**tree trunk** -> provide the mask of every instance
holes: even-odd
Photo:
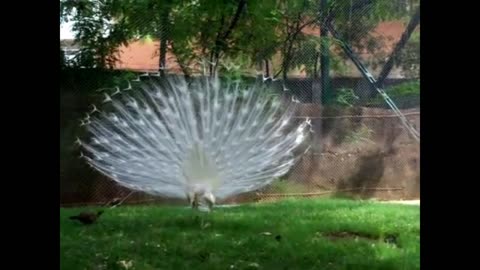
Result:
[[[218,32],[217,38],[216,40],[214,49],[211,54],[211,64],[210,73],[212,74],[214,73],[221,54],[227,50],[227,41],[231,34],[233,30],[237,25],[241,15],[244,10],[248,0],[240,0],[233,18],[228,27],[226,31],[221,36],[220,33],[222,32]],[[224,21],[224,17],[222,16],[221,30],[223,27]]]
[[[320,74],[321,86],[321,103],[325,103],[329,93],[330,89],[330,82],[329,78],[330,64],[329,45],[328,38],[328,29],[326,25],[328,5],[328,0],[321,0],[320,4],[321,12],[323,15],[321,19],[320,34],[320,41],[321,39],[320,48],[320,68],[321,76]],[[314,102],[319,102],[319,100],[315,100]]]
[[[320,46],[320,79],[315,71],[312,86],[312,103],[316,104],[320,107],[319,110],[320,115],[316,118],[312,119],[313,137],[312,149],[314,154],[318,154],[322,153],[323,149],[322,130],[323,122],[321,118],[322,110],[325,94],[329,88],[329,48],[327,40],[328,36],[328,29],[326,25],[327,18],[328,2],[327,0],[320,0],[320,12],[322,15],[320,29],[320,37],[321,41]]]
[[[159,66],[159,70],[161,77],[165,76],[166,62],[166,57],[169,35],[169,19],[170,7],[169,3],[164,4],[166,5],[161,5],[161,13],[160,36],[160,43]]]
[[[417,26],[420,22],[420,7],[418,7],[415,12],[408,25],[401,37],[401,38],[390,55],[387,61],[383,67],[380,73],[379,77],[377,81],[378,85],[383,88],[383,83],[390,73],[395,63],[399,63],[397,58],[400,51],[404,48],[408,41],[411,35]]]
[[[266,78],[270,77],[270,73],[269,64],[270,64],[268,59],[266,59],[264,60],[265,64],[265,77],[268,77]]]
[[[163,77],[165,75],[166,61],[167,41],[166,35],[163,32],[165,32],[163,29],[161,36],[160,48],[159,65],[159,69],[160,75]]]

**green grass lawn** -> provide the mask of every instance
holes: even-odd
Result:
[[[274,203],[253,204],[227,208],[217,208],[210,214],[200,214],[184,207],[148,206],[123,206],[107,210],[97,223],[92,225],[82,225],[67,218],[71,215],[86,209],[60,209],[61,265],[61,270],[88,269],[135,269],[139,270],[158,269],[326,269],[420,269],[420,211],[418,206],[396,205],[360,201],[333,199],[308,200],[290,200]]]

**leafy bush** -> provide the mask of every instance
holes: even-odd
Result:
[[[419,96],[420,94],[420,81],[418,80],[413,80],[415,81],[411,81],[399,84],[386,89],[387,94],[392,98],[398,97],[413,96]]]
[[[353,89],[347,88],[343,88],[338,90],[335,99],[335,103],[338,105],[343,106],[352,107],[356,101],[357,99],[358,101],[359,97],[355,95]]]
[[[420,80],[413,80],[415,81],[410,81],[399,84],[385,89],[386,94],[389,96],[400,109],[405,108],[413,107],[414,106],[418,106],[420,94]],[[382,96],[378,95],[368,104],[366,104],[372,106],[389,106],[385,102]]]

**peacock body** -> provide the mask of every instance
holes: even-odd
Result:
[[[306,140],[308,122],[298,122],[293,119],[295,101],[285,104],[274,95],[265,95],[264,89],[255,85],[246,87],[233,83],[221,83],[217,78],[197,79],[189,81],[179,77],[157,79],[151,78],[131,85],[123,90],[118,89],[112,94],[104,93],[105,99],[102,107],[95,107],[86,124],[87,138],[80,143],[85,152],[84,157],[91,166],[123,186],[155,195],[177,198],[187,198],[194,209],[203,204],[211,208],[217,199],[221,199],[262,188],[289,171],[300,154],[299,147]]]

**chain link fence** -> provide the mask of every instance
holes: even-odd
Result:
[[[253,81],[258,80],[269,85],[274,93],[300,102],[296,115],[299,119],[311,118],[313,129],[311,146],[289,173],[261,190],[230,199],[223,203],[237,203],[251,201],[268,201],[287,197],[350,196],[361,198],[394,199],[418,199],[420,190],[419,161],[420,100],[419,46],[420,30],[418,1],[347,0],[321,1],[274,1],[277,9],[271,10],[281,21],[267,31],[278,32],[272,46],[251,52],[239,45],[236,52],[229,55],[225,51],[216,58],[203,57],[210,63],[215,61],[221,75]],[[85,58],[86,44],[75,45],[79,57],[72,57],[71,42],[63,41],[61,50],[68,51],[70,61],[62,62],[62,77],[60,89],[60,136],[60,197],[62,206],[119,203],[159,203],[167,200],[118,187],[114,182],[94,171],[79,158],[81,154],[75,144],[76,137],[81,136],[85,116],[92,108],[90,104],[99,102],[103,98],[102,89],[126,84],[144,72],[154,72],[192,75],[199,65],[199,61],[186,61],[180,42],[173,42],[175,33],[181,31],[170,26],[168,31],[160,31],[159,37],[164,37],[166,41],[149,37],[120,45],[112,70],[85,68],[78,61]],[[247,3],[232,33],[240,44],[243,37],[251,34],[243,24],[251,23],[250,17],[255,16]],[[141,25],[151,23],[144,18],[136,17],[134,21]],[[252,32],[260,34],[253,39],[264,39],[265,32]],[[230,21],[234,21],[236,9],[232,8]],[[198,55],[210,56],[215,55],[198,51]],[[233,1],[235,7],[244,1]],[[193,9],[196,2],[191,0]],[[209,46],[220,46],[215,43]]]

